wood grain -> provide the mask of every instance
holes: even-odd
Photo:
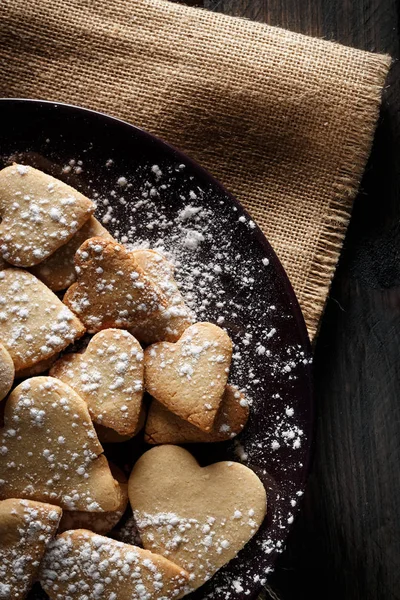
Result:
[[[387,600],[400,598],[399,576],[400,530],[398,516],[400,489],[398,466],[400,459],[400,405],[398,400],[400,379],[399,345],[400,341],[400,206],[399,201],[400,163],[400,70],[397,64],[392,72],[372,155],[355,208],[344,251],[327,307],[315,355],[316,389],[319,413],[315,462],[302,514],[288,544],[288,551],[283,557],[270,583],[282,598],[333,598],[373,600]]]
[[[333,40],[364,49],[376,51],[390,51],[397,55],[399,46],[398,31],[398,0],[203,0],[195,3],[202,4],[206,8],[267,23],[271,25],[284,27],[298,32]]]
[[[270,598],[286,600],[318,599],[323,600],[400,600],[400,476],[400,136],[400,64],[396,62],[389,77],[373,150],[355,206],[344,249],[325,312],[315,354],[315,382],[318,416],[314,466],[301,515],[291,535],[287,548],[270,579]],[[204,0],[197,3],[209,9],[285,27],[303,33],[334,40],[363,49],[388,53],[400,58],[399,22],[400,10],[398,0]]]

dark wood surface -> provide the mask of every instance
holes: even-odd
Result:
[[[392,69],[384,96],[382,110],[373,150],[357,200],[340,262],[329,298],[315,352],[315,380],[318,409],[317,438],[314,464],[301,515],[294,528],[287,547],[270,579],[271,597],[286,600],[318,599],[323,600],[385,600],[400,599],[400,62]],[[364,49],[389,53],[400,58],[399,46],[400,6],[398,0],[204,0],[191,2],[205,7],[341,42]]]

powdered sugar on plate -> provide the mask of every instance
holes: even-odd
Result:
[[[237,439],[217,444],[196,446],[190,448],[202,464],[225,460],[240,461],[253,469],[266,485],[268,496],[268,511],[265,523],[240,554],[190,598],[231,599],[255,597],[271,569],[277,553],[283,550],[288,531],[296,515],[306,476],[312,426],[310,378],[310,354],[303,323],[285,276],[272,251],[263,241],[258,227],[219,185],[179,154],[126,125],[89,113],[59,106],[41,122],[34,148],[18,155],[18,162],[38,166],[76,187],[98,204],[96,215],[113,236],[131,248],[154,248],[173,261],[180,290],[199,321],[211,321],[226,329],[235,343],[230,380],[243,391],[251,406],[249,423]],[[127,522],[126,531],[115,535],[129,543],[129,531],[135,531]],[[63,110],[69,119],[70,131],[61,125]],[[99,119],[103,118],[106,128],[98,128]],[[63,167],[72,167],[63,173]]]
[[[125,176],[126,182],[121,191],[118,177],[108,194],[100,193],[96,199],[103,223],[111,233],[131,249],[154,248],[175,264],[175,277],[186,302],[195,313],[198,321],[211,321],[226,329],[235,343],[230,381],[243,390],[251,405],[250,424],[240,437],[217,451],[202,448],[197,455],[203,463],[225,458],[234,458],[253,468],[269,488],[269,522],[234,562],[217,574],[205,589],[207,598],[247,597],[254,587],[255,579],[262,584],[271,568],[273,555],[282,551],[288,529],[293,522],[299,497],[296,473],[303,471],[309,444],[308,425],[297,409],[302,381],[309,376],[311,356],[296,332],[298,326],[287,301],[281,302],[284,294],[272,256],[267,257],[257,241],[258,231],[254,223],[233,204],[230,198],[208,184],[199,185],[188,166],[181,164],[149,164]],[[249,570],[248,561],[250,555],[259,563],[258,575],[254,575],[254,564]]]

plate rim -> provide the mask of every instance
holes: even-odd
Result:
[[[274,269],[281,282],[291,308],[299,336],[304,347],[312,358],[312,345],[309,337],[304,318],[300,305],[289,278],[277,254],[258,224],[239,200],[212,174],[194,159],[170,143],[150,132],[121,118],[110,115],[101,111],[84,107],[70,103],[31,98],[0,97],[0,115],[2,107],[7,104],[32,105],[39,105],[55,108],[61,107],[85,114],[96,116],[134,131],[138,135],[150,142],[162,147],[166,152],[175,154],[182,162],[187,164],[213,185],[220,189],[226,196],[247,218],[255,223],[252,233],[262,248],[272,260]],[[313,378],[313,369],[310,365],[306,375],[309,391],[308,397],[309,419],[310,426],[308,443],[300,479],[302,488],[305,489],[311,471],[315,450],[316,414],[316,402]],[[287,529],[286,542],[302,510],[302,502],[299,502],[294,521]],[[258,593],[266,587],[260,584],[258,589]],[[279,555],[275,555],[273,562],[274,565]]]

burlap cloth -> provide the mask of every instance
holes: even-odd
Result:
[[[315,335],[341,248],[355,194],[369,153],[385,78],[390,62],[389,57],[365,52],[264,25],[159,0],[0,0],[0,96],[38,98],[72,103],[103,111],[126,120],[158,135],[184,151],[214,174],[248,209],[265,233],[283,263],[297,294],[311,335]]]

